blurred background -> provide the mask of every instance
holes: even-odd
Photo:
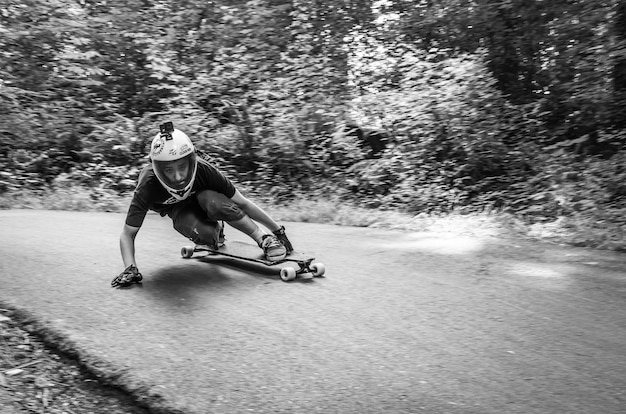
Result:
[[[0,207],[124,211],[159,124],[169,120],[189,135],[245,192],[282,211],[282,219],[371,226],[387,219],[389,225],[415,225],[417,218],[486,215],[531,235],[538,227],[555,239],[571,244],[626,251],[626,1],[549,0],[337,0],[330,2],[302,0],[128,0],[124,2],[100,0],[1,0],[0,11]]]

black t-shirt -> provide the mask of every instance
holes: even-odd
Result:
[[[151,163],[143,168],[139,176],[138,183],[126,217],[126,224],[135,227],[141,227],[148,211],[151,210],[158,212],[163,216],[177,203],[186,201],[177,201],[161,184],[154,173]],[[230,198],[235,194],[236,189],[232,182],[222,173],[215,167],[206,161],[198,157],[198,163],[196,175],[190,197],[195,197],[195,193],[205,190],[212,190],[223,194]]]

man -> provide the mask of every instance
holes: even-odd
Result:
[[[193,144],[187,135],[175,128],[171,122],[160,125],[160,132],[153,139],[150,151],[150,164],[146,165],[140,174],[135,192],[128,211],[124,227],[120,237],[120,248],[125,270],[111,282],[113,287],[124,287],[142,281],[142,276],[137,267],[135,256],[135,239],[148,211],[152,210],[172,218],[174,229],[197,244],[207,245],[216,249],[223,243],[223,229],[219,222],[224,221],[251,237],[264,252],[267,259],[273,261],[282,259],[294,250],[285,233],[284,227],[280,226],[260,207],[240,193],[229,179],[214,166],[198,155]],[[265,232],[257,223],[261,224],[272,233]]]

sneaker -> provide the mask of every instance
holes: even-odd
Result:
[[[219,224],[220,228],[217,245],[218,248],[224,246],[225,242],[224,226],[224,222],[223,221]]]
[[[200,241],[196,242],[198,247],[205,248],[211,250],[218,250],[225,245],[224,225],[222,221],[222,223],[217,223],[216,225],[219,229],[217,240],[215,240],[210,243]]]
[[[278,261],[284,259],[286,256],[286,249],[284,245],[280,242],[276,236],[272,235],[264,235],[260,247],[263,249],[266,259],[270,261]]]
[[[287,237],[286,235],[285,228],[286,227],[282,226],[277,230],[272,233],[278,238],[278,240],[285,246],[287,253],[287,255],[290,255],[293,251],[294,250],[291,243]]]

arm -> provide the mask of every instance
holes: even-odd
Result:
[[[274,221],[262,208],[257,205],[252,201],[243,196],[237,189],[234,194],[231,198],[250,218],[262,224],[269,230],[273,232],[281,229],[281,226]]]
[[[120,249],[125,268],[132,264],[136,266],[135,255],[135,238],[140,228],[131,226],[126,223],[120,236]]]
[[[135,264],[135,250],[134,241],[139,228],[125,224],[120,239],[120,247],[125,267],[126,266],[125,270],[110,282],[112,287],[127,287],[135,283],[141,283],[143,278],[141,274],[138,270]]]

